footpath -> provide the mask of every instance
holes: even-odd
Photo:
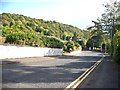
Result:
[[[120,82],[120,65],[119,65],[116,63],[110,60],[110,57],[106,56],[108,57],[105,57],[103,61],[99,64],[97,68],[96,67],[94,71],[93,69],[93,71],[82,83],[78,86],[79,90],[81,88],[92,88],[94,90],[94,89],[96,90],[96,88],[100,88],[104,90],[104,89],[107,90],[111,90],[109,89],[116,90],[120,90],[120,84],[119,86]]]

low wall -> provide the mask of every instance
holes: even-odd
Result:
[[[63,54],[66,55],[76,55],[81,53],[82,51],[80,48],[79,50],[73,51],[69,53]]]
[[[50,56],[61,55],[63,54],[63,49],[50,48],[46,48],[32,47],[28,47],[14,46],[8,46],[0,45],[0,59],[11,58],[17,58],[32,57],[46,56]]]

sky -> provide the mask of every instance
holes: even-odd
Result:
[[[54,21],[60,22],[66,24],[72,25],[84,30],[88,27],[92,25],[92,20],[96,20],[97,18],[101,16],[102,12],[103,14],[105,9],[103,6],[103,4],[105,4],[110,1],[108,0],[0,0],[0,8],[2,8],[2,10],[0,10],[0,13],[6,12],[4,13],[10,13],[23,14],[23,15],[38,19],[51,20],[51,21],[56,20]]]

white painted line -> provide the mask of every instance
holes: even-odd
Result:
[[[102,61],[104,57],[104,56],[93,65],[88,69],[80,76],[69,85],[64,89],[67,90],[73,90],[79,86],[77,85],[80,85],[85,78],[99,65]]]

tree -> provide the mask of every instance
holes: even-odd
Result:
[[[95,25],[88,28],[88,29],[91,33],[91,37],[88,41],[86,45],[88,49],[90,46],[92,51],[94,46],[96,48],[101,48],[103,43],[105,43],[104,36],[104,32],[103,34],[101,23],[99,19],[96,21],[92,21],[94,24]]]
[[[120,33],[119,35],[120,29],[120,1],[114,1],[109,3],[108,3],[104,5],[105,9],[105,13],[102,14],[102,19],[101,20],[103,27],[104,25],[104,30],[106,30],[107,31],[109,36],[111,40],[110,48],[111,52],[110,50],[111,56],[112,56],[114,61],[119,62],[120,62],[119,52],[120,53],[119,51],[120,47],[120,41],[119,43],[120,39],[119,41],[120,37]]]
[[[96,35],[98,36],[93,36],[88,40],[87,45],[86,43],[87,48],[91,48],[92,51],[93,49],[94,48],[101,48],[103,43],[104,43],[104,40],[102,36],[100,35]]]
[[[120,28],[118,32],[118,29],[114,35],[113,40],[113,58],[116,62],[120,63]]]
[[[78,33],[74,32],[72,39],[75,43],[77,40],[77,34]]]
[[[120,1],[116,2],[118,1],[113,1],[115,2],[108,3],[104,5],[105,9],[105,13],[102,14],[102,19],[101,20],[103,27],[104,25],[106,29],[104,29],[108,31],[109,34],[110,32],[111,38],[113,38],[113,34],[114,35],[116,31],[116,27],[115,26],[117,23],[117,19],[120,15],[119,16],[120,10]]]

